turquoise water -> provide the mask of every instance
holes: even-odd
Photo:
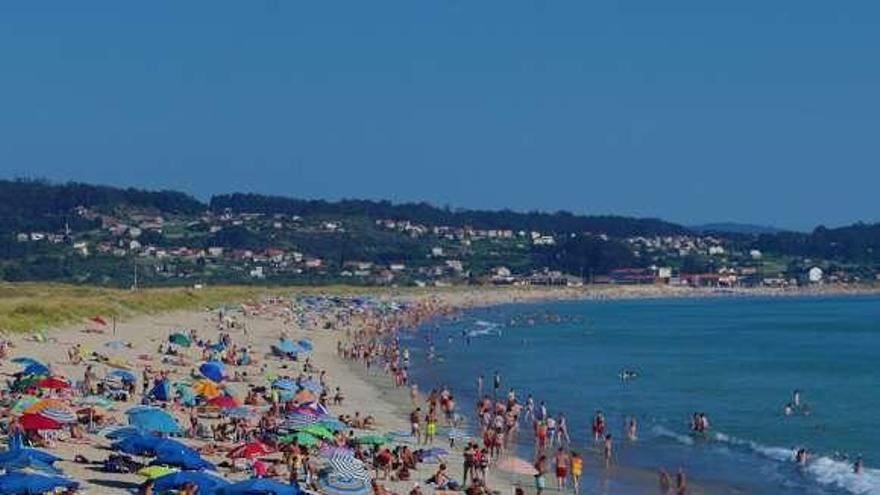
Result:
[[[471,311],[458,320],[426,327],[403,343],[413,349],[416,380],[423,389],[445,383],[453,389],[468,414],[476,398],[476,376],[485,374],[488,387],[495,369],[501,372],[504,390],[512,386],[522,400],[530,392],[537,401],[545,399],[551,414],[566,413],[576,449],[588,449],[588,424],[595,409],[604,410],[614,437],[623,439],[625,417],[638,417],[641,437],[634,445],[620,440],[618,470],[593,469],[590,490],[609,493],[642,493],[659,466],[672,472],[684,466],[693,482],[709,487],[711,493],[797,494],[880,494],[880,434],[877,430],[880,406],[880,298],[852,298],[655,300],[553,303],[505,306]],[[687,424],[694,411],[707,412],[713,428],[708,438],[693,438]],[[794,389],[800,389],[811,414],[786,417],[782,412]],[[793,462],[793,449],[804,446],[814,454],[811,463],[801,468]],[[863,454],[866,470],[860,476],[851,473],[852,458]],[[638,370],[639,378],[623,383],[618,374],[625,368]],[[430,334],[438,357],[427,358],[426,336]],[[530,448],[523,444],[521,453],[528,457]],[[469,344],[461,332],[474,334]]]

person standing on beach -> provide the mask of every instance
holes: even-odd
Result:
[[[603,455],[605,462],[606,468],[610,467],[612,463],[613,459],[613,442],[611,434],[607,434],[604,439],[603,446]]]
[[[671,489],[672,485],[671,477],[665,469],[661,468],[658,473],[658,477],[660,492],[665,495],[669,493]]]
[[[566,480],[568,476],[569,462],[570,461],[568,456],[562,447],[559,447],[555,456],[555,470],[557,486],[558,491],[564,490],[566,485]]]
[[[411,435],[418,444],[420,436],[421,408],[417,408],[410,413]]]
[[[687,478],[683,468],[679,468],[676,478],[676,495],[686,495],[687,491]]]
[[[534,465],[534,467],[537,472],[535,475],[535,479],[536,495],[542,495],[543,492],[546,486],[546,481],[545,477],[546,471],[546,455],[541,454],[538,458]]]
[[[571,457],[571,471],[573,486],[574,491],[576,495],[579,495],[580,491],[580,482],[583,472],[583,460],[580,455],[576,452],[572,452]]]
[[[637,440],[637,431],[638,427],[637,425],[637,421],[635,417],[630,417],[627,427],[627,436],[629,441],[633,442]]]
[[[570,436],[568,430],[566,417],[563,413],[559,413],[557,421],[557,432],[558,440],[560,445],[569,445],[571,441]]]
[[[501,381],[501,377],[499,371],[496,370],[494,374],[493,381],[493,398],[497,399],[501,386],[502,382]]]
[[[484,383],[484,375],[480,374],[477,379],[478,397],[482,397],[483,395]]]

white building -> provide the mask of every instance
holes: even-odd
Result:
[[[820,283],[823,278],[823,271],[821,268],[813,266],[815,267],[810,268],[807,275],[808,281],[811,283]]]

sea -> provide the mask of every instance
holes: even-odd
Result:
[[[412,377],[422,390],[448,385],[456,396],[460,411],[474,425],[473,407],[478,397],[478,376],[485,376],[485,392],[491,394],[493,373],[499,372],[504,394],[512,387],[521,402],[531,393],[535,401],[545,401],[551,415],[565,413],[572,438],[572,449],[586,454],[586,474],[582,493],[621,494],[658,493],[657,473],[662,467],[674,477],[679,468],[686,472],[690,482],[710,494],[802,495],[819,494],[880,494],[880,297],[772,298],[720,297],[716,298],[556,302],[507,305],[470,310],[452,319],[431,323],[400,336],[412,354]],[[589,426],[596,410],[603,410],[616,443],[615,465],[609,469],[600,464]],[[711,428],[707,435],[692,434],[689,423],[694,411],[707,414]],[[524,459],[534,458],[533,437],[524,423],[517,450]],[[637,418],[640,436],[633,442],[626,440],[625,427],[628,417]],[[800,390],[801,407],[791,416],[783,413],[795,390]],[[806,466],[794,463],[794,453],[802,447],[812,454]],[[860,455],[865,465],[862,474],[855,474],[851,466]],[[635,372],[635,378],[621,379],[623,370]]]

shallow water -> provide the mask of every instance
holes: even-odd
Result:
[[[851,298],[655,300],[551,303],[507,306],[470,311],[458,321],[432,325],[404,342],[413,349],[414,377],[423,388],[437,385],[441,377],[453,389],[467,414],[476,399],[477,375],[484,374],[489,388],[494,370],[501,370],[504,391],[514,386],[521,401],[530,393],[547,403],[551,414],[566,413],[576,449],[592,447],[587,428],[593,411],[603,409],[615,438],[624,439],[625,417],[634,416],[639,419],[640,437],[636,444],[618,441],[619,465],[647,474],[662,466],[671,472],[684,466],[693,481],[728,493],[781,494],[880,494],[880,436],[876,423],[880,409],[880,300],[875,297]],[[707,413],[713,426],[709,438],[694,438],[688,431],[688,419],[695,410]],[[633,479],[612,474],[596,481],[599,491],[637,493],[641,489],[626,486]],[[794,389],[799,389],[810,414],[782,415]],[[794,448],[803,446],[813,452],[812,462],[802,469],[792,462]],[[867,468],[860,476],[852,474],[851,459],[862,454]],[[623,382],[618,376],[623,368],[638,370],[638,379]],[[437,357],[428,361],[426,336],[431,334]],[[523,444],[521,453],[528,455],[530,448]]]

